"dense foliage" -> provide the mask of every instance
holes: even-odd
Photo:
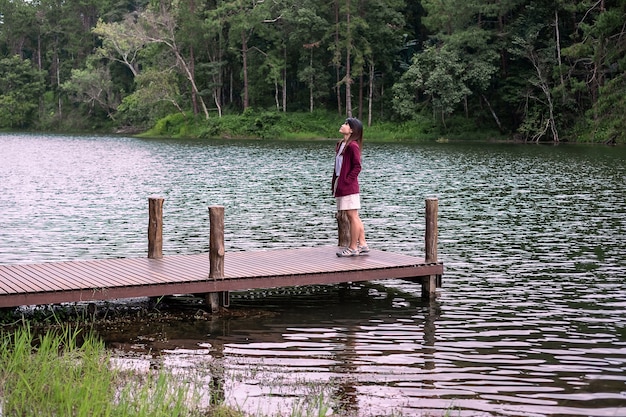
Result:
[[[470,120],[474,131],[483,130],[526,140],[583,140],[608,143],[626,142],[626,0],[203,0],[0,0],[0,128],[72,129],[149,128],[165,117],[177,114],[217,127],[212,118],[255,111],[282,113],[326,111],[342,117],[351,114],[370,124],[384,121],[436,125],[438,134],[445,134],[463,119]]]

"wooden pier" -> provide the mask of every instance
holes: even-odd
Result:
[[[372,249],[367,255],[339,259],[335,254],[339,246],[306,247],[282,250],[265,250],[224,253],[223,206],[210,207],[210,251],[204,254],[162,256],[162,198],[150,198],[149,203],[148,258],[85,260],[31,264],[0,265],[0,308],[28,305],[55,304],[69,302],[82,302],[139,297],[155,297],[178,294],[204,294],[213,311],[229,304],[228,292],[255,289],[391,279],[405,279],[421,283],[423,297],[432,298],[443,274],[443,263],[436,260],[437,220],[437,199],[428,199],[426,209],[426,259]]]

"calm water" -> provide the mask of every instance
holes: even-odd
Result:
[[[127,328],[134,333],[103,334],[122,363],[143,370],[155,365],[183,369],[210,367],[223,373],[219,386],[228,402],[253,414],[280,413],[322,393],[337,404],[335,415],[376,416],[458,415],[463,416],[626,416],[626,148],[447,143],[420,145],[366,145],[362,177],[363,215],[371,247],[423,256],[424,198],[439,197],[439,256],[445,263],[444,287],[434,302],[421,302],[418,285],[398,281],[356,285],[351,288],[311,287],[234,294],[232,307],[262,312],[255,317],[163,323]],[[334,142],[221,142],[3,134],[0,143],[0,264],[114,257],[146,256],[147,198],[155,194],[164,197],[164,254],[196,253],[208,250],[208,205],[226,206],[226,246],[230,251],[336,244],[333,200],[328,194]]]

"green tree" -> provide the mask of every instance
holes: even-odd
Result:
[[[394,86],[394,107],[397,113],[406,118],[416,115],[419,110],[419,101],[429,103],[432,107],[434,116],[439,116],[445,128],[446,122],[446,116],[452,114],[458,105],[471,92],[466,83],[468,78],[466,65],[458,54],[445,48],[430,47],[414,57],[412,65],[402,78],[402,82]],[[427,100],[419,100],[422,96]]]
[[[140,30],[136,32],[139,39],[147,44],[155,44],[165,46],[169,52],[173,54],[175,61],[177,67],[188,81],[191,88],[192,96],[194,104],[196,97],[200,104],[206,120],[209,118],[209,113],[205,103],[201,95],[195,75],[194,67],[195,63],[193,57],[189,49],[184,49],[184,41],[181,42],[178,30],[177,10],[162,6],[157,9],[149,9],[142,12],[138,17]]]
[[[7,128],[21,128],[31,125],[35,121],[38,105],[38,99],[44,91],[43,74],[33,66],[30,60],[25,60],[16,55],[11,57],[0,59],[0,93],[0,127]]]
[[[291,47],[299,57],[297,68],[297,79],[306,86],[308,93],[308,106],[309,112],[313,112],[316,100],[326,95],[326,87],[331,79],[325,70],[325,66],[323,61],[324,51],[320,50],[323,45],[324,34],[329,31],[329,21],[316,10],[315,3],[309,1],[303,3],[288,16]]]
[[[121,104],[117,108],[120,121],[127,126],[143,128],[148,128],[158,120],[158,118],[164,117],[173,110],[185,115],[185,113],[180,102],[182,97],[178,86],[179,82],[179,77],[176,71],[172,68],[159,69],[157,68],[148,68],[136,76],[135,81],[137,86],[135,91],[131,94],[124,97]]]
[[[613,3],[584,1],[569,7],[577,19],[577,25],[571,36],[573,42],[562,49],[562,55],[568,64],[566,81],[572,96],[576,98],[578,114],[586,116],[587,127],[583,128],[592,140],[606,142],[625,141],[623,115],[626,111],[626,105],[624,101],[626,62],[626,28],[623,23],[626,19],[626,2],[620,1]]]
[[[73,69],[71,78],[62,84],[62,88],[74,102],[86,105],[90,114],[94,112],[97,108],[106,112],[107,116],[114,120],[114,112],[119,104],[120,100],[113,90],[113,84],[110,73],[107,67],[101,63],[90,61],[85,69]]]
[[[243,84],[241,93],[242,105],[244,112],[250,105],[250,96],[249,67],[248,63],[250,50],[249,42],[256,30],[262,19],[257,16],[258,12],[258,6],[265,2],[261,0],[247,1],[243,0],[221,0],[218,5],[218,13],[225,18],[228,29],[228,40],[229,46],[237,58],[241,60],[241,76]]]
[[[371,125],[373,117],[373,107],[376,91],[382,91],[378,96],[379,101],[383,99],[384,85],[384,75],[394,73],[394,66],[399,60],[404,44],[406,24],[403,13],[407,5],[404,0],[372,0],[370,1],[360,1],[359,6],[359,14],[365,23],[357,29],[357,45],[361,46],[361,53],[363,57],[363,67],[359,75],[358,118],[364,119],[365,104],[364,106],[365,89],[367,86],[367,126]],[[387,23],[381,26],[381,20]]]
[[[9,56],[17,55],[21,58],[30,58],[34,55],[36,46],[33,28],[36,27],[36,14],[37,10],[34,4],[29,1],[21,0],[0,0],[0,45],[2,45],[0,52],[2,55]]]
[[[419,101],[421,95],[432,107],[434,113],[440,116],[442,124],[446,127],[446,117],[458,110],[464,109],[466,117],[470,117],[469,98],[473,96],[476,103],[485,102],[498,127],[502,129],[501,123],[486,94],[492,83],[497,70],[498,53],[494,45],[495,36],[492,29],[484,27],[483,21],[487,12],[480,1],[472,1],[460,3],[452,1],[434,1],[426,0],[422,3],[428,14],[422,20],[435,34],[431,36],[430,43],[423,51],[417,54],[409,70],[401,77],[402,83],[395,88],[394,108],[401,114],[407,115],[407,93],[402,91],[408,87],[417,89],[413,97]]]
[[[222,115],[222,109],[226,101],[232,103],[232,93],[229,98],[225,98],[224,91],[225,84],[224,80],[227,76],[226,71],[232,74],[232,66],[227,66],[228,39],[227,35],[228,29],[228,13],[218,6],[205,11],[205,18],[202,23],[201,30],[204,35],[204,46],[206,61],[200,64],[202,70],[206,76],[207,82],[207,87],[211,93],[220,118]]]
[[[119,62],[129,69],[135,78],[139,73],[139,54],[144,47],[146,41],[139,26],[138,17],[136,13],[129,13],[124,16],[123,21],[107,23],[100,19],[92,32],[102,38],[102,44],[96,51],[97,55],[110,60]]]
[[[416,97],[422,94],[427,98],[435,113],[440,116],[442,124],[446,126],[446,117],[458,110],[462,102],[466,117],[470,117],[469,98],[473,96],[476,102],[482,101],[487,104],[491,114],[497,125],[502,131],[502,125],[486,94],[489,89],[498,70],[498,53],[494,41],[495,37],[492,29],[483,27],[482,20],[487,16],[492,17],[493,11],[486,10],[483,2],[474,1],[458,2],[449,0],[439,1],[426,0],[422,2],[427,14],[422,20],[433,33],[428,42],[432,45],[419,52],[411,65],[412,69],[402,76],[402,82],[395,90],[394,108],[406,116],[412,106],[407,106],[407,94],[402,92],[403,87],[411,86],[417,89]]]

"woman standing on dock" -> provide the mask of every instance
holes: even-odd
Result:
[[[332,178],[332,190],[337,202],[337,210],[346,212],[350,225],[350,245],[336,253],[340,257],[349,257],[368,253],[369,249],[365,239],[364,227],[358,213],[360,206],[360,194],[358,176],[361,170],[361,152],[363,137],[363,125],[358,119],[349,117],[338,131],[343,135],[343,139],[337,143],[336,150],[335,167]]]

